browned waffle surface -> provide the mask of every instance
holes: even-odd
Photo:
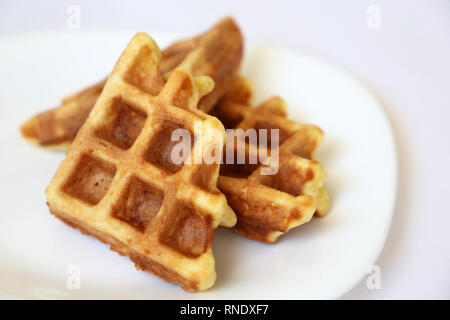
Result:
[[[231,79],[238,69],[242,56],[243,39],[239,29],[232,18],[225,18],[205,33],[190,39],[177,42],[165,49],[162,53],[162,58],[160,66],[160,71],[166,78],[174,68],[180,65],[194,76],[210,76],[215,82],[215,88],[199,101],[198,109],[208,112],[224,93]],[[46,111],[36,115],[21,126],[22,135],[31,142],[44,147],[57,148],[67,148],[88,116],[99,96],[104,86],[104,81],[79,92],[63,100],[61,106]],[[138,82],[147,81],[146,86],[151,89],[153,94],[158,94],[164,82],[149,83],[147,78],[136,78]]]
[[[270,243],[275,241],[290,229],[309,221],[314,214],[324,215],[328,212],[329,198],[323,187],[325,173],[321,165],[312,158],[323,136],[323,131],[314,125],[300,124],[286,119],[286,108],[283,100],[277,97],[273,97],[255,108],[249,106],[251,91],[250,85],[244,78],[236,78],[225,95],[211,113],[219,119],[227,129],[235,129],[234,136],[228,136],[226,150],[227,158],[231,152],[234,161],[229,163],[231,159],[226,159],[220,170],[219,188],[226,196],[229,204],[237,214],[238,220],[235,229],[241,234],[249,238]],[[250,130],[267,129],[267,148],[256,142],[245,136],[236,136],[236,129],[242,129],[244,133]],[[268,174],[270,165],[262,161],[274,155],[278,153],[278,165],[271,163],[275,174]],[[273,129],[279,129],[279,147],[272,148],[271,135]],[[246,163],[239,164],[237,160],[240,154]]]
[[[217,144],[220,151],[225,139],[223,125],[215,118],[207,115],[197,109],[198,100],[212,90],[213,82],[209,77],[192,77],[184,70],[175,68],[166,83],[159,71],[160,50],[148,35],[141,33],[135,36],[119,59],[91,113],[79,132],[46,192],[51,212],[69,224],[110,244],[112,249],[129,256],[136,263],[136,267],[152,273],[168,281],[175,282],[188,291],[204,290],[213,285],[216,276],[212,251],[213,230],[220,225],[230,227],[236,223],[236,217],[227,204],[225,197],[216,187],[220,164],[174,164],[171,157],[173,146],[171,135],[174,130],[180,128],[196,134],[190,152],[190,157],[197,152],[203,153],[203,148]],[[203,130],[199,133],[194,130],[195,123],[201,123]],[[155,87],[162,87],[158,95],[153,91]],[[222,135],[217,139],[213,139],[218,131]]]

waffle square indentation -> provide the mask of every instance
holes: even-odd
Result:
[[[146,118],[146,114],[126,103],[120,98],[113,99],[108,111],[106,123],[95,132],[99,137],[110,142],[123,149],[127,149],[130,148],[140,133],[144,125]]]
[[[146,183],[134,176],[130,181],[118,204],[113,211],[113,216],[126,222],[141,231],[145,231],[146,228],[159,211],[162,205],[164,198],[164,192],[158,188]]]
[[[187,203],[180,201],[176,201],[170,211],[171,215],[167,217],[166,223],[162,231],[161,231],[159,240],[166,245],[183,254],[192,257],[196,257],[207,251],[212,242],[213,234],[213,230],[211,218],[208,216],[204,217],[198,214],[193,206]]]
[[[299,196],[303,193],[303,189],[306,183],[314,178],[314,171],[309,168],[304,172],[296,167],[291,163],[287,162],[282,162],[284,163],[280,163],[278,171],[275,175],[260,175],[260,182],[264,185],[271,188],[287,193],[295,197]]]
[[[194,141],[194,137],[191,131],[187,129],[182,125],[172,121],[165,121],[160,124],[152,138],[144,155],[144,159],[154,165],[164,170],[169,174],[173,174],[179,171],[184,166],[184,161],[189,155],[193,147]],[[185,133],[188,134],[187,141],[184,137],[178,140],[172,141],[172,134],[178,129],[186,129]],[[174,150],[173,149],[176,145],[181,146]],[[172,151],[176,151],[179,153],[172,154]],[[185,144],[185,142],[187,147],[180,147]]]
[[[89,155],[83,155],[80,159],[74,171],[64,186],[63,191],[68,194],[92,205],[95,205],[101,201],[107,192],[116,172],[115,166],[103,160],[95,158]]]

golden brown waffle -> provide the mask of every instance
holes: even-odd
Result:
[[[275,242],[281,234],[285,233],[290,229],[309,221],[315,213],[320,216],[328,212],[329,202],[328,195],[322,186],[325,176],[324,170],[318,162],[311,159],[323,136],[323,132],[316,126],[296,123],[287,119],[285,104],[279,97],[273,97],[255,108],[249,106],[251,94],[251,86],[244,78],[236,78],[225,95],[211,113],[222,121],[226,129],[267,129],[268,145],[266,149],[249,141],[245,136],[237,138],[231,136],[227,137],[227,152],[234,153],[234,164],[223,164],[220,169],[219,188],[226,196],[229,204],[235,212],[238,218],[235,228],[239,233],[249,238],[270,243]],[[260,160],[254,164],[249,163],[252,155],[256,157],[276,151],[270,149],[271,129],[279,129],[279,164],[277,173],[273,175],[262,175],[262,169],[269,167]],[[245,156],[246,164],[237,164],[236,158],[239,153]],[[237,139],[245,142],[245,149],[238,149]]]
[[[220,164],[174,164],[170,156],[175,143],[170,140],[173,129],[182,128],[194,133],[194,122],[202,123],[203,131],[196,135],[190,154],[202,153],[206,147],[218,144],[221,151],[225,138],[224,128],[219,120],[197,109],[198,99],[212,90],[213,82],[209,77],[191,78],[188,72],[176,68],[166,82],[158,70],[160,55],[159,49],[148,35],[141,33],[134,37],[118,61],[90,115],[80,130],[46,192],[50,211],[56,216],[68,224],[111,245],[111,249],[123,255],[128,255],[138,268],[154,274],[168,281],[177,283],[185,290],[193,291],[206,289],[213,285],[216,276],[212,251],[213,229],[219,226],[232,227],[236,222],[236,217],[227,204],[225,197],[216,187]],[[213,131],[220,134],[220,140],[214,139]]]
[[[206,75],[211,77],[215,83],[214,90],[200,100],[199,109],[208,112],[223,94],[230,80],[239,67],[242,55],[243,39],[238,27],[231,18],[225,18],[205,33],[191,39],[177,42],[163,51],[160,70],[166,78],[175,67],[179,66],[188,71],[194,76]],[[40,146],[54,148],[67,148],[88,116],[103,88],[105,82],[103,81],[63,100],[59,107],[38,114],[26,122],[21,127],[22,135],[31,142]],[[155,93],[161,88],[155,88]]]

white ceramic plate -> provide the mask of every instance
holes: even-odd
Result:
[[[18,298],[107,298],[192,299],[260,299],[338,298],[361,280],[369,266],[374,263],[383,246],[392,216],[396,190],[396,155],[391,129],[379,103],[362,85],[346,73],[311,56],[271,48],[248,46],[242,70],[255,84],[255,104],[274,94],[284,97],[288,104],[289,115],[294,120],[316,124],[325,131],[325,138],[317,154],[328,174],[326,185],[331,197],[331,212],[328,216],[292,230],[276,245],[268,245],[245,239],[230,230],[216,230],[213,247],[218,277],[215,286],[206,292],[190,294],[149,274],[137,271],[129,260],[109,250],[108,246],[65,225],[48,213],[44,190],[64,156],[63,152],[51,152],[31,146],[20,137],[18,125],[38,111],[59,104],[62,97],[99,80],[108,73],[131,37],[132,32],[50,32],[0,37],[0,139],[2,148],[0,162],[0,296]],[[70,266],[77,266],[81,272],[81,290],[71,290],[66,287]],[[178,37],[153,35],[162,47]]]

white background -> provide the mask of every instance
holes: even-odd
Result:
[[[34,1],[0,0],[0,35],[21,32],[54,29],[66,30],[68,5],[75,4],[81,8],[81,29],[122,29],[152,32],[196,33],[203,30],[225,14],[235,16],[247,40],[311,53],[342,67],[364,82],[381,101],[391,122],[395,136],[399,160],[399,186],[396,207],[391,229],[384,248],[377,262],[381,269],[381,290],[368,290],[365,279],[342,298],[351,299],[450,298],[450,189],[448,185],[450,178],[450,142],[450,42],[450,1],[343,0],[339,1],[192,1],[186,2],[164,1]],[[378,5],[381,13],[381,30],[370,30],[366,24],[368,16],[366,11],[369,5]]]

